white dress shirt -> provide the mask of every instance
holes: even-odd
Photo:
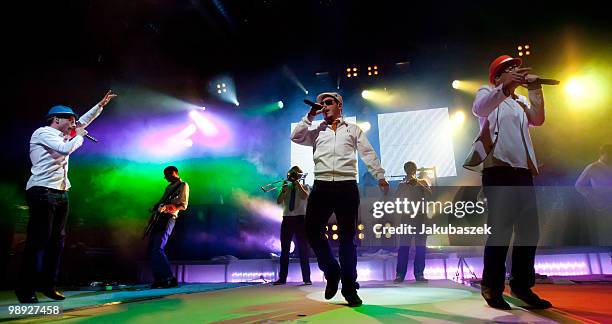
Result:
[[[308,196],[302,198],[300,194],[300,190],[296,188],[294,211],[289,210],[289,208],[291,197],[291,190],[294,185],[290,184],[287,188],[285,195],[284,193],[283,208],[283,216],[293,216],[306,215],[306,212]],[[309,195],[310,191],[310,187],[307,185],[303,185],[305,190]]]
[[[504,95],[501,85],[496,87],[490,86],[482,86],[477,92],[472,111],[479,119],[481,130],[488,125],[490,138],[498,140],[492,152],[484,161],[484,168],[499,166],[508,166],[529,169],[534,174],[538,174],[537,162],[529,131],[529,126],[539,126],[544,122],[543,97],[542,90],[529,90],[529,99],[519,94],[516,98]],[[532,102],[538,107],[532,107]],[[529,118],[528,113],[533,117]]]
[[[67,176],[68,170],[69,155],[81,146],[83,142],[83,137],[78,135],[69,140],[65,140],[62,132],[49,126],[39,127],[32,135],[30,142],[31,176],[28,181],[26,186],[26,190],[32,187],[37,186],[60,190],[68,190],[71,186]],[[84,127],[90,124],[95,118],[99,116],[103,108],[98,105],[96,105],[79,118],[78,122]]]
[[[348,123],[341,119],[335,132],[324,120],[316,129],[308,129],[312,124],[313,116],[306,115],[297,125],[291,135],[291,139],[294,143],[313,147],[314,172],[315,180],[328,181],[337,181],[356,180],[357,176],[357,161],[355,155],[357,149],[362,160],[366,165],[370,173],[378,180],[384,179],[385,171],[382,167],[375,152],[364,133],[356,124]]]

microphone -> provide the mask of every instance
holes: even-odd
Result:
[[[537,79],[532,82],[528,83],[530,84],[539,85],[557,85],[561,82],[560,81],[552,79],[537,78]]]
[[[321,105],[311,101],[307,99],[303,99],[304,103],[308,105],[313,108],[321,109],[322,107]]]
[[[98,143],[98,140],[92,136],[88,134],[85,134],[85,137],[95,143]]]

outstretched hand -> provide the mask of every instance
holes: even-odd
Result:
[[[112,90],[109,90],[103,98],[98,104],[102,107],[106,106],[111,100],[113,98],[117,96],[117,94],[113,93]]]

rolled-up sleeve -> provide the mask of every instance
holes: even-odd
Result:
[[[531,126],[540,126],[544,124],[545,118],[544,100],[543,93],[541,89],[534,89],[528,91],[529,103],[529,109],[527,113],[529,124]]]
[[[182,207],[183,210],[186,210],[188,206],[189,194],[189,185],[185,182],[184,181],[180,194],[173,204],[177,206],[178,207]]]

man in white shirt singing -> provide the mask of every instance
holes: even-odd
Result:
[[[357,218],[360,199],[356,181],[357,173],[357,162],[354,151],[358,151],[363,161],[378,181],[379,187],[386,193],[390,187],[384,177],[385,171],[381,166],[376,154],[364,133],[357,125],[348,123],[342,118],[343,100],[339,93],[328,92],[317,95],[317,103],[312,106],[310,111],[298,124],[291,135],[292,141],[298,144],[312,146],[313,151],[315,182],[308,200],[305,223],[308,239],[317,257],[319,268],[324,272],[327,283],[324,297],[329,300],[336,294],[340,280],[342,281],[342,293],[350,307],[363,304],[357,293],[357,260],[355,240]],[[335,213],[338,224],[340,265],[335,259],[325,233],[325,227],[332,213]],[[323,114],[324,120],[317,128],[310,130],[314,117],[319,114]]]
[[[514,232],[514,242],[510,283],[512,294],[533,308],[547,308],[552,306],[549,302],[538,297],[531,289],[535,283],[534,259],[539,237],[539,226],[535,193],[533,186],[533,176],[538,174],[537,162],[528,127],[543,125],[545,118],[544,101],[541,86],[535,82],[539,77],[529,73],[530,68],[521,68],[522,60],[504,55],[492,61],[489,71],[490,86],[483,86],[477,91],[472,111],[480,119],[481,137],[487,151],[487,155],[483,162],[482,183],[487,201],[488,213],[487,224],[491,226],[492,234],[488,237],[484,253],[484,267],[482,277],[481,292],[485,300],[491,307],[501,309],[511,309],[503,297],[506,270],[505,265],[506,256],[511,238]],[[513,93],[519,85],[528,88],[528,98]]]
[[[116,95],[109,90],[100,102],[79,118],[73,110],[66,106],[55,106],[50,109],[47,115],[47,126],[38,128],[31,137],[30,144],[31,174],[26,187],[26,197],[30,216],[28,222],[23,264],[20,280],[15,291],[19,301],[23,303],[38,303],[35,291],[39,291],[49,298],[56,300],[62,300],[66,297],[55,287],[65,236],[65,229],[68,213],[68,192],[70,185],[68,178],[68,164],[70,154],[81,146],[87,133],[85,129],[93,120],[99,116],[103,109]]]

